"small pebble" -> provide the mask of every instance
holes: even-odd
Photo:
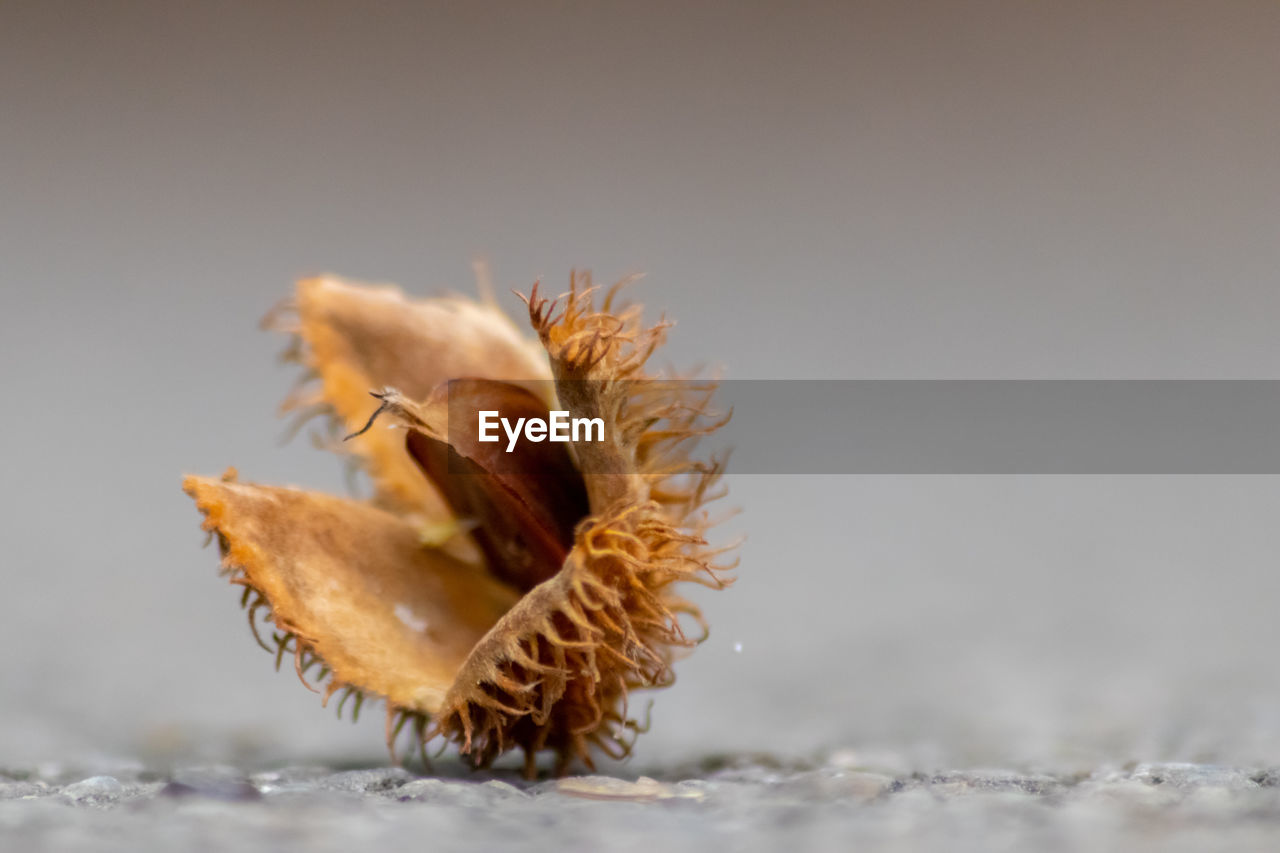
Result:
[[[36,783],[25,781],[6,780],[0,780],[0,800],[9,800],[43,796],[50,793],[50,788],[42,783]]]
[[[649,777],[641,776],[634,782],[603,776],[583,776],[561,779],[556,782],[555,790],[561,794],[590,799],[642,801],[679,798],[690,799],[701,799],[704,795],[702,791],[695,789],[683,789],[659,782]]]
[[[161,794],[171,797],[197,796],[226,801],[248,801],[261,799],[262,795],[258,788],[242,775],[230,768],[212,767],[214,768],[195,768],[176,771],[171,781],[161,789]]]
[[[494,808],[504,801],[514,797],[527,798],[527,794],[507,783],[498,780],[475,782],[425,778],[409,781],[395,790],[394,795],[400,801],[416,801],[479,808]]]
[[[94,776],[66,786],[61,791],[61,796],[76,803],[90,805],[110,803],[118,799],[124,792],[124,787],[119,780],[112,776]]]
[[[1238,790],[1253,789],[1260,786],[1248,773],[1239,769],[1217,765],[1182,763],[1149,763],[1138,765],[1133,772],[1133,778],[1150,784],[1167,785],[1178,788],[1201,787],[1208,786]]]
[[[317,789],[349,793],[382,793],[395,791],[416,777],[401,767],[382,768],[340,772],[317,780],[316,785]]]

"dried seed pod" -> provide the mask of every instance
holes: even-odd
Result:
[[[616,285],[597,308],[588,277],[574,276],[563,301],[540,298],[536,284],[526,303],[537,340],[525,338],[496,307],[457,298],[409,301],[392,288],[371,288],[325,278],[300,282],[294,302],[275,313],[269,323],[295,335],[287,356],[306,365],[307,374],[284,408],[325,415],[332,435],[352,433],[342,450],[369,474],[376,491],[367,503],[292,489],[238,483],[233,470],[220,479],[189,476],[184,483],[223,550],[223,571],[241,587],[255,636],[259,636],[259,612],[276,627],[271,636],[278,662],[289,652],[302,681],[330,696],[378,697],[386,702],[388,747],[410,721],[419,746],[441,735],[481,767],[514,746],[522,748],[530,775],[541,750],[553,751],[561,773],[576,759],[591,767],[593,751],[624,757],[640,727],[627,713],[630,690],[668,685],[676,655],[698,641],[685,635],[681,616],[706,627],[697,608],[675,590],[682,580],[723,588],[729,568],[704,538],[723,461],[692,462],[688,454],[697,437],[719,426],[708,410],[714,383],[658,382],[644,370],[648,357],[662,341],[667,325],[642,326],[639,307],[615,309]],[[481,411],[544,419],[553,407],[603,424],[602,431],[564,443],[485,444],[470,425]],[[378,418],[394,421],[402,430],[370,428]]]

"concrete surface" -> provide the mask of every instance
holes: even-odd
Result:
[[[126,764],[87,771],[52,766],[0,774],[0,834],[9,850],[289,850],[583,850],[745,851],[874,849],[879,850],[1272,850],[1280,823],[1280,768],[1238,768],[1180,763],[1101,768],[1085,775],[983,770],[904,774],[890,758],[840,752],[814,764],[786,764],[749,758],[710,761],[700,767],[632,779],[592,776],[528,783],[500,774],[495,777],[419,777],[401,768],[334,770],[322,767],[291,767],[249,774],[226,767],[187,768],[163,775]]]

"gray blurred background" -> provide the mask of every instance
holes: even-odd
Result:
[[[665,355],[676,365],[717,364],[732,378],[1276,378],[1280,286],[1280,6],[1272,2],[881,2],[757,4],[84,3],[0,2],[0,354],[6,487],[0,497],[0,764],[137,754],[143,761],[383,762],[381,716],[342,724],[254,644],[178,478],[235,464],[247,480],[342,490],[340,465],[301,438],[281,447],[276,407],[295,376],[274,360],[284,341],[256,329],[257,319],[303,275],[322,271],[399,283],[415,294],[472,289],[471,258],[486,255],[500,289],[563,284],[575,265],[606,279],[647,271],[636,297],[679,320]],[[639,742],[638,769],[734,750],[802,757],[838,747],[908,765],[1080,766],[1133,759],[1280,763],[1280,666],[1276,666],[1280,481],[1273,477],[737,477],[731,486],[741,513],[723,534],[748,533],[737,587],[701,596],[714,632],[654,703],[652,732]]]

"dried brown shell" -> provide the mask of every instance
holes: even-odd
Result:
[[[630,690],[668,685],[674,658],[699,640],[686,635],[681,616],[706,629],[699,610],[676,591],[681,581],[724,587],[728,568],[704,538],[722,462],[694,463],[688,455],[697,438],[720,425],[709,410],[714,382],[655,382],[644,368],[668,325],[643,326],[638,306],[615,309],[617,285],[597,304],[588,276],[574,276],[564,300],[548,301],[535,288],[526,301],[537,341],[524,338],[494,306],[457,298],[409,301],[393,289],[364,287],[329,278],[302,281],[292,304],[275,313],[270,323],[295,335],[287,356],[309,368],[304,382],[284,406],[326,416],[333,433],[358,433],[343,449],[368,473],[376,489],[371,502],[356,501],[297,490],[238,483],[233,472],[220,479],[188,477],[184,483],[223,550],[223,570],[244,592],[255,636],[261,618],[275,624],[271,638],[278,661],[291,653],[299,676],[327,699],[340,691],[360,703],[368,693],[386,701],[388,747],[410,721],[419,746],[441,736],[482,767],[514,746],[522,748],[531,775],[540,751],[554,752],[561,773],[576,759],[591,767],[594,752],[625,757],[640,726],[627,712]],[[550,405],[607,423],[603,441],[575,441],[569,451],[547,444],[517,454],[514,472],[441,421],[450,379],[478,404],[536,412]],[[369,428],[371,411],[403,429]],[[446,461],[467,466],[466,479],[455,479]]]

